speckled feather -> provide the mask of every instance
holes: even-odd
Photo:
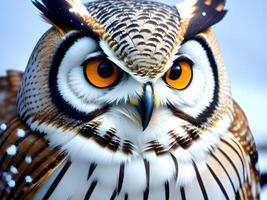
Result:
[[[18,88],[21,82],[22,73],[13,71],[9,71],[7,77],[0,77],[0,95],[6,97],[0,100],[0,124],[5,123],[5,131],[0,130],[0,172],[1,170],[0,179],[0,199],[30,199],[32,196],[40,186],[60,164],[65,158],[65,153],[57,147],[50,147],[46,139],[40,134],[32,131],[17,117],[16,106],[16,99]]]

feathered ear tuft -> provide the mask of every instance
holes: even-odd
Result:
[[[78,0],[42,0],[42,4],[37,0],[32,0],[33,4],[42,12],[43,16],[48,22],[57,27],[62,31],[66,32],[70,30],[76,30],[83,31],[90,34],[91,36],[98,37],[100,34],[100,26],[89,14],[85,6]],[[95,31],[94,28],[98,28]]]
[[[191,39],[193,37],[197,34],[212,26],[222,20],[227,12],[228,11],[224,9],[225,5],[225,0],[185,0],[184,2],[180,3],[176,6],[180,15],[182,20],[186,22],[187,26],[184,38],[185,38],[185,40]]]

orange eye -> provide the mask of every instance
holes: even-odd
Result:
[[[187,60],[179,60],[181,61],[177,61],[166,73],[165,78],[165,82],[170,86],[175,89],[180,90],[182,90],[188,87],[190,84],[192,80],[193,75],[192,70],[192,65],[191,61]]]
[[[114,64],[112,62],[101,60],[103,59],[93,59],[91,60],[90,60],[84,64],[84,71],[86,78],[89,82],[89,83],[95,87],[100,88],[105,88],[113,86],[118,82],[121,76],[121,72],[119,68]]]

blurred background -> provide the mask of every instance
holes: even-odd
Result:
[[[267,172],[267,72],[267,0],[247,1],[233,1],[228,0],[226,6],[229,11],[224,20],[215,26],[214,29],[217,35],[228,70],[232,88],[232,92],[234,97],[245,111],[248,118],[257,143],[260,150],[260,166],[263,171]],[[39,12],[32,4],[30,0],[1,0],[0,15],[0,76],[5,74],[6,69],[15,69],[23,71],[27,64],[27,62],[34,47],[40,37],[50,26],[43,21],[39,16]],[[267,199],[267,188],[262,193],[262,199]],[[178,1],[172,0],[168,0],[169,4],[175,5]]]

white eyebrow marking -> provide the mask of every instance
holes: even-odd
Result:
[[[96,51],[98,52],[94,52],[89,54],[88,55],[85,59],[86,60],[93,58],[100,57],[98,56],[103,56],[104,55],[102,51]]]

